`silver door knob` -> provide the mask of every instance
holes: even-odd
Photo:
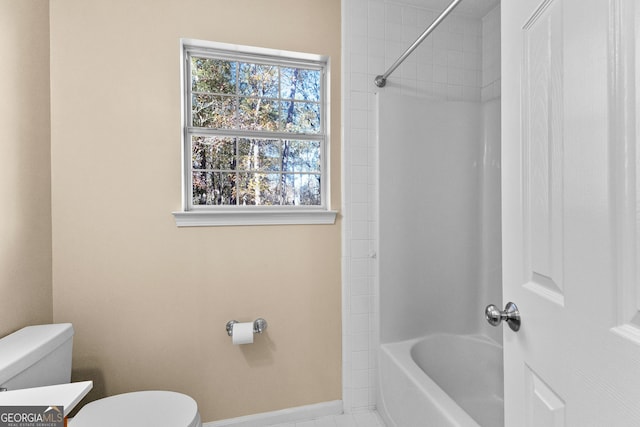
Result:
[[[520,329],[521,321],[520,314],[516,304],[512,302],[508,302],[505,307],[505,311],[501,311],[493,304],[487,306],[485,310],[485,319],[493,326],[498,326],[504,319],[509,326],[513,331],[517,331]]]

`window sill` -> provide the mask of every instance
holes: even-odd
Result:
[[[338,211],[318,210],[292,211],[282,210],[260,210],[258,211],[193,211],[173,212],[177,227],[233,226],[266,225],[297,225],[304,224],[308,225],[325,224],[334,224]]]

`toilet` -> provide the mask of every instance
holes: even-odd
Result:
[[[69,383],[71,378],[72,345],[74,330],[70,323],[29,326],[0,339],[0,389],[13,390]],[[138,427],[142,426],[165,427],[203,427],[196,402],[189,396],[177,392],[155,390],[126,393],[101,399],[85,405],[69,423],[69,427]]]

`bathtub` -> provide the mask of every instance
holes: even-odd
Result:
[[[379,401],[382,405],[378,409],[388,426],[401,427],[503,427],[503,394],[502,347],[489,339],[479,335],[434,334],[422,338],[394,343],[382,344],[380,348],[380,374]]]

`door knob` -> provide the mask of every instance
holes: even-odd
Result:
[[[485,319],[493,326],[498,326],[504,319],[509,326],[513,331],[517,331],[520,329],[521,321],[520,314],[516,304],[512,302],[508,302],[505,307],[505,311],[500,311],[495,305],[491,304],[486,307],[485,312]]]

